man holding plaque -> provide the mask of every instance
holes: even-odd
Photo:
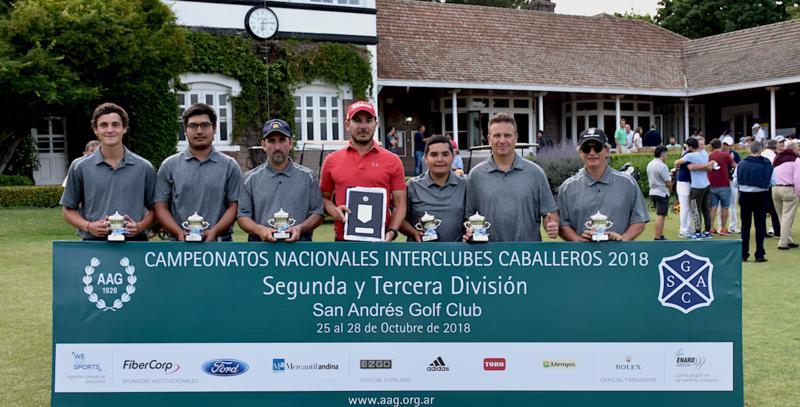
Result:
[[[387,198],[382,209],[386,222],[382,225],[386,230],[382,237],[384,241],[392,241],[398,237],[400,227],[406,216],[407,197],[403,165],[399,157],[379,145],[373,138],[377,125],[376,110],[370,102],[360,101],[349,105],[346,116],[346,125],[351,137],[347,146],[327,156],[321,170],[320,188],[324,199],[325,211],[334,218],[335,237],[337,241],[345,239],[345,219],[352,215],[353,221],[362,219],[371,223],[367,229],[375,231],[375,218],[370,215],[368,219],[353,213],[348,207],[346,199],[348,189],[356,187],[379,188],[385,190]],[[390,212],[390,206],[395,208]]]
[[[497,113],[490,119],[488,129],[488,140],[491,147],[491,157],[472,169],[468,180],[464,218],[470,218],[479,213],[485,222],[491,225],[488,241],[514,242],[541,241],[540,229],[543,224],[547,233],[552,238],[557,237],[559,217],[557,207],[544,172],[538,165],[516,154],[515,148],[518,137],[515,119],[510,115],[503,113]],[[472,227],[467,229],[465,240],[474,240]]]
[[[409,237],[409,241],[430,241],[453,242],[461,241],[463,234],[464,207],[466,196],[466,178],[458,176],[451,170],[454,158],[454,148],[448,137],[437,135],[431,137],[425,146],[424,157],[428,170],[420,176],[410,179],[407,184],[408,202],[407,216],[401,228],[402,232]]]
[[[293,162],[290,156],[293,144],[289,126],[284,120],[273,119],[266,122],[263,128],[262,146],[267,156],[267,162],[246,173],[239,197],[238,220],[240,227],[249,234],[248,241],[288,242],[299,241],[311,241],[313,232],[323,221],[323,206],[322,197],[313,173],[310,169]],[[298,223],[289,222],[290,219],[296,219]]]
[[[233,223],[236,219],[237,203],[241,181],[241,174],[238,165],[234,159],[217,151],[212,145],[217,127],[217,116],[213,108],[209,105],[198,103],[189,107],[183,114],[183,127],[188,146],[185,151],[173,155],[164,160],[158,171],[155,199],[155,213],[158,220],[172,235],[175,240],[232,241]],[[208,227],[204,230],[186,230],[180,226],[185,222],[192,224],[196,220]]]
[[[649,216],[641,190],[633,178],[610,167],[607,163],[610,147],[603,129],[590,128],[582,132],[578,139],[578,153],[585,166],[575,175],[563,182],[558,191],[558,205],[561,218],[560,236],[566,241],[632,241],[645,230],[645,223],[649,221]]]
[[[128,115],[122,107],[112,103],[103,103],[94,110],[91,122],[92,129],[101,144],[93,153],[73,162],[68,172],[66,185],[60,201],[64,218],[68,223],[78,228],[78,235],[85,240],[125,240],[144,241],[148,240],[145,231],[154,221],[153,203],[156,175],[151,163],[127,149],[121,142],[128,129]],[[118,212],[125,217],[119,223],[120,229],[111,231],[108,217]],[[121,239],[109,239],[110,234],[117,236]]]

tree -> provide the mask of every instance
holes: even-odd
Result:
[[[159,0],[18,0],[7,14],[0,13],[0,173],[4,169],[19,144],[27,137],[32,124],[53,114],[72,119],[87,127],[91,110],[102,101],[113,101],[125,107],[131,115],[131,124],[126,140],[142,155],[156,163],[174,151],[179,124],[176,117],[177,103],[170,85],[186,65],[188,52],[184,29],[175,24],[175,18],[170,9]]]
[[[783,1],[769,0],[659,0],[659,6],[655,20],[661,26],[667,29],[693,39],[788,20],[789,16],[786,5]]]
[[[653,16],[648,13],[644,14],[640,14],[636,13],[633,9],[630,10],[623,13],[615,12],[614,16],[621,18],[635,20],[640,20],[655,24],[655,20]]]

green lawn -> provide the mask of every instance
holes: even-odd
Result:
[[[0,369],[0,406],[49,406],[51,357],[51,240],[76,239],[72,229],[62,221],[60,209],[0,209]],[[757,264],[752,262],[743,264],[743,313],[745,401],[746,406],[800,406],[800,322],[800,249],[777,252],[777,239],[767,239],[767,263]],[[331,225],[326,223],[315,234],[316,241],[330,241],[333,237]],[[677,216],[671,214],[667,224],[666,236],[673,239],[677,234]],[[652,222],[640,239],[652,239]],[[794,236],[800,240],[799,220],[794,227]],[[237,241],[245,240],[245,236],[238,230]]]

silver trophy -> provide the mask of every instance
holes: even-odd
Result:
[[[476,242],[486,242],[489,240],[489,236],[487,230],[491,227],[491,223],[486,221],[485,217],[476,212],[476,213],[468,218],[468,221],[464,222],[464,226],[468,229],[472,228],[472,236],[470,240]]]
[[[200,242],[204,240],[202,235],[203,231],[209,227],[209,223],[205,221],[203,217],[196,212],[189,217],[187,221],[185,221],[180,225],[189,232],[185,237],[185,241],[190,242]]]
[[[598,210],[598,212],[590,217],[590,220],[585,223],[586,228],[592,231],[591,240],[596,242],[605,241],[609,241],[609,236],[605,232],[613,226],[613,222],[609,221],[607,216],[602,214]]]
[[[115,213],[107,218],[109,225],[110,233],[107,237],[107,241],[125,241],[126,228],[126,223],[125,218],[116,211]]]
[[[273,233],[273,237],[278,240],[288,239],[290,237],[290,233],[287,232],[289,228],[295,224],[297,220],[290,218],[288,213],[281,208],[279,211],[273,214],[273,218],[268,220],[267,224],[274,229],[276,229],[276,233]]]
[[[420,222],[416,223],[414,227],[418,230],[423,232],[421,240],[425,242],[430,241],[438,240],[438,235],[436,230],[441,224],[441,220],[436,218],[432,215],[425,212],[423,216],[420,218]]]

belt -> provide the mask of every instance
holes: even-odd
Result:
[[[794,185],[792,184],[779,184],[774,186],[781,187],[794,187]]]

